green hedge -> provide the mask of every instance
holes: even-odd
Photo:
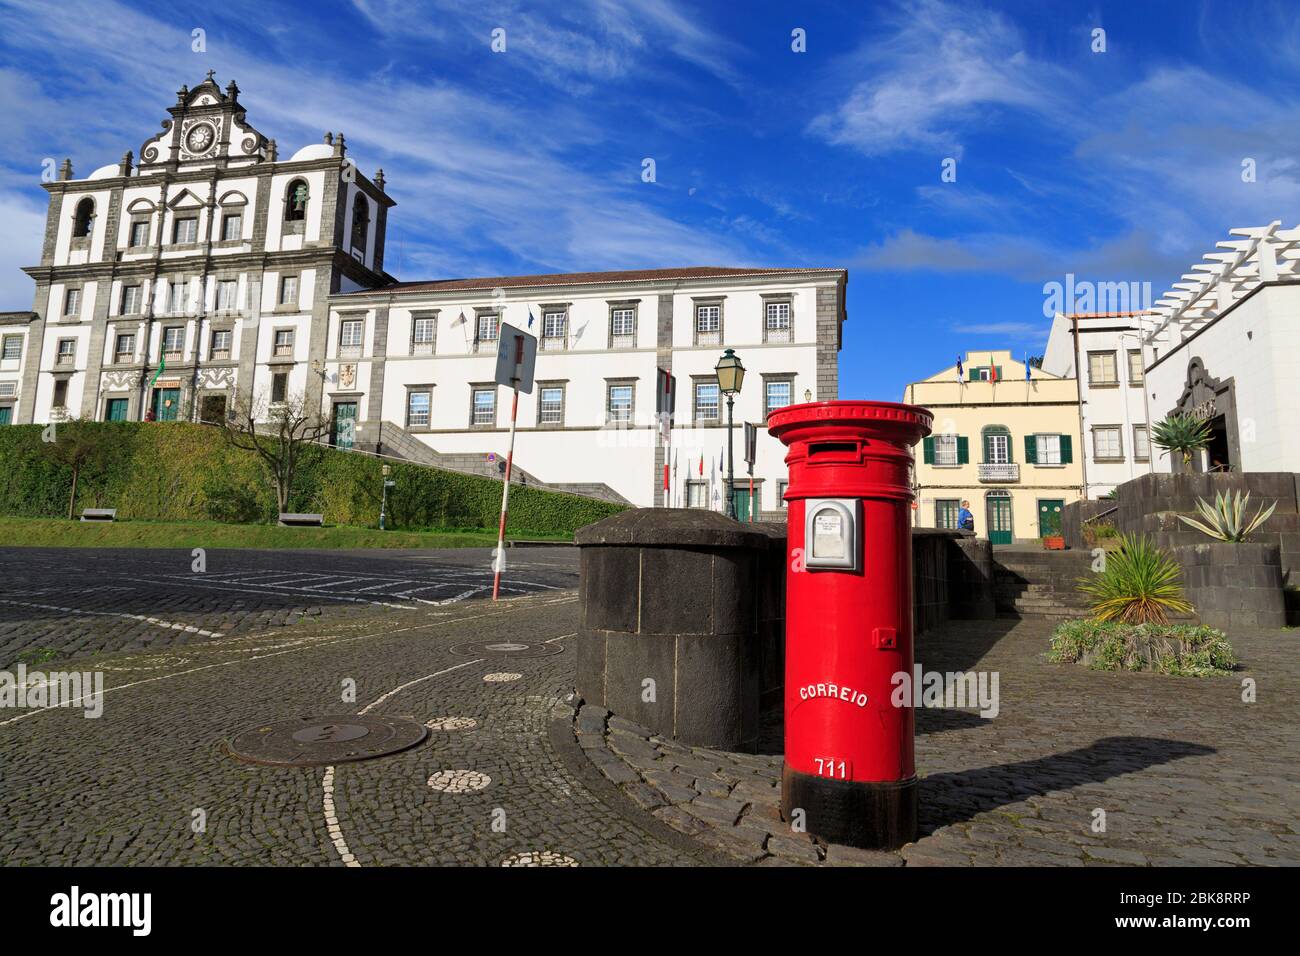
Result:
[[[182,423],[94,423],[107,434],[111,451],[103,470],[80,475],[76,507],[114,507],[120,519],[181,521],[210,520],[239,523],[275,521],[275,494],[264,465],[253,453],[230,447],[220,429]],[[500,481],[407,463],[390,462],[395,486],[389,493],[389,527],[411,529],[496,528],[502,491]],[[381,459],[317,446],[307,450],[296,475],[290,507],[293,511],[322,513],[329,524],[374,527],[377,523],[382,485]],[[55,518],[66,515],[71,485],[71,470],[51,463],[41,454],[42,425],[0,427],[0,515]],[[620,510],[621,506],[583,497],[515,486],[510,490],[510,533],[564,534]]]

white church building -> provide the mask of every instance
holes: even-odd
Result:
[[[52,183],[40,265],[25,268],[37,285],[32,311],[0,313],[0,423],[40,423],[67,418],[221,422],[241,401],[260,406],[301,399],[331,419],[334,445],[495,475],[507,443],[511,396],[492,382],[500,323],[527,329],[539,338],[535,388],[520,398],[515,459],[521,479],[646,505],[722,506],[726,410],[713,369],[724,348],[735,349],[747,371],[736,402],[736,509],[747,516],[780,512],[786,475],[782,446],[760,429],[752,485],[742,455],[742,422],[762,423],[768,411],[792,402],[838,398],[838,362],[847,278],[845,269],[688,267],[630,271],[399,282],[383,269],[390,198],[382,169],[369,178],[354,163],[341,132],[287,155],[248,123],[235,82],[222,89],[211,75],[193,89],[181,87],[160,131],[121,159],[78,180],[66,159]],[[675,424],[665,437],[655,414],[665,375],[676,383]]]

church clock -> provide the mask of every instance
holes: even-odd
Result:
[[[215,131],[209,123],[198,123],[189,130],[186,139],[186,145],[189,151],[194,154],[201,154],[208,150],[215,138]]]

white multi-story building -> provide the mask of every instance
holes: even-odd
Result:
[[[389,197],[382,171],[368,179],[348,156],[342,133],[281,158],[276,144],[249,125],[233,81],[223,91],[210,76],[195,89],[181,88],[160,133],[143,143],[137,165],[130,154],[78,181],[67,160],[52,183],[41,265],[25,269],[37,284],[31,313],[0,313],[0,421],[43,422],[68,416],[100,419],[221,421],[242,400],[257,406],[298,397],[332,419],[332,442],[491,474],[506,449],[511,396],[492,383],[498,327],[505,321],[539,336],[535,389],[520,398],[515,459],[525,480],[616,495],[634,503],[722,507],[726,409],[713,369],[724,348],[736,349],[748,371],[735,405],[738,512],[778,514],[786,473],[781,445],[760,431],[751,504],[741,439],[743,422],[761,423],[769,410],[795,401],[835,399],[847,276],[843,269],[687,268],[398,283],[383,267]],[[666,442],[657,417],[658,389],[668,375],[676,386],[676,418]]]
[[[1121,484],[1152,470],[1144,387],[1144,370],[1152,355],[1151,347],[1143,343],[1143,322],[1150,329],[1155,312],[1057,313],[1054,317],[1043,358],[1042,370],[1064,378],[1077,378],[1083,469],[1084,498],[1100,498]]]

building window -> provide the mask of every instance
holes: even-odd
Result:
[[[130,228],[129,241],[129,247],[141,247],[148,245],[149,233],[149,222],[145,220],[133,222]]]
[[[340,353],[359,354],[362,345],[363,319],[343,319],[340,324],[340,336],[339,341]]]
[[[1134,455],[1136,460],[1141,461],[1148,461],[1150,456],[1147,425],[1136,425],[1134,428]]]
[[[428,428],[430,424],[431,402],[431,391],[426,388],[417,389],[408,391],[406,427]]]
[[[307,182],[301,179],[296,179],[287,184],[285,196],[284,217],[285,221],[304,221],[309,197]]]
[[[540,387],[538,424],[545,426],[563,426],[564,404],[565,390],[563,385],[546,385]]]
[[[496,387],[473,388],[472,395],[471,424],[478,426],[494,426],[496,419]]]
[[[1088,352],[1089,372],[1089,386],[1109,386],[1118,384],[1117,374],[1116,355],[1114,351]]]
[[[1004,426],[987,426],[983,431],[984,447],[984,462],[988,464],[1005,464],[1011,462],[1010,451],[1010,433]]]
[[[435,340],[437,324],[436,316],[413,316],[412,323],[411,354],[432,354],[435,350]]]
[[[68,381],[64,379],[55,380],[52,402],[52,407],[56,409],[64,409],[66,405],[68,386]]]
[[[715,381],[709,382],[696,382],[694,386],[694,398],[693,421],[697,423],[715,422],[719,420],[719,384]]]
[[[221,237],[223,241],[236,241],[242,238],[242,214],[236,213],[227,213],[224,217],[222,223],[222,230]]]
[[[231,330],[214,330],[211,335],[209,355],[209,360],[229,360],[231,352],[233,334]]]
[[[721,330],[722,312],[721,303],[715,304],[697,304],[695,311],[695,345],[720,345],[722,338]]]
[[[933,464],[937,466],[952,467],[959,465],[958,449],[959,436],[952,434],[943,434],[933,436]]]
[[[195,217],[177,218],[174,224],[173,244],[189,244],[196,243],[198,238],[198,219]]]
[[[609,383],[607,387],[607,413],[606,420],[607,424],[622,425],[630,425],[633,419],[634,385],[626,383]]]
[[[495,351],[497,340],[499,336],[499,319],[495,313],[484,313],[477,316],[476,324],[475,351],[483,352],[488,351]]]
[[[364,256],[367,246],[369,218],[369,204],[363,193],[357,192],[354,198],[352,221],[351,243],[353,250],[359,252]]]
[[[1094,457],[1098,460],[1123,460],[1121,427],[1117,426],[1093,426]]]
[[[88,197],[82,199],[75,208],[73,232],[73,238],[85,238],[90,236],[94,217],[94,201]]]
[[[1059,465],[1063,463],[1061,444],[1061,436],[1057,434],[1039,434],[1034,437],[1034,452],[1033,463],[1040,465]]]
[[[787,508],[787,504],[785,500],[785,496],[788,488],[788,480],[778,480],[776,483],[776,504],[779,509],[783,509]]]
[[[166,327],[163,331],[163,352],[165,357],[177,359],[182,355],[184,342],[184,327]]]
[[[701,480],[688,480],[687,485],[687,507],[701,509],[707,509],[709,505],[708,500],[708,487],[706,482]]]
[[[299,276],[281,276],[280,286],[279,304],[284,305],[296,304],[298,300],[298,288]]]
[[[764,412],[765,416],[769,415],[774,411],[791,404],[792,396],[792,380],[788,379],[765,380],[764,397],[765,407]]]
[[[288,372],[277,372],[272,375],[271,400],[272,403],[282,403],[286,401],[287,397]]]
[[[1130,385],[1141,386],[1143,382],[1144,378],[1143,358],[1141,349],[1132,349],[1127,351],[1128,363],[1128,379]]]
[[[61,366],[67,366],[75,364],[76,339],[72,338],[63,338],[58,340],[57,349],[56,365]]]
[[[135,338],[134,334],[126,333],[116,335],[115,350],[115,361],[120,364],[130,363],[134,360],[135,344]]]
[[[567,321],[567,311],[548,311],[543,313],[543,332],[541,347],[548,350],[563,350],[566,345]]]
[[[68,316],[76,315],[79,313],[81,289],[67,289],[65,292],[65,297],[63,315]]]
[[[135,315],[140,313],[142,302],[142,286],[123,286],[121,297],[119,315]]]
[[[182,314],[185,310],[185,282],[181,280],[170,283],[168,295],[167,310],[169,314]]]
[[[1001,381],[1003,376],[1001,367],[997,366],[976,366],[970,368],[970,381]]]
[[[276,357],[292,357],[294,349],[294,330],[290,329],[277,329],[274,334],[274,346],[273,355]]]
[[[764,340],[768,342],[789,342],[791,338],[791,303],[787,301],[770,301],[765,303]]]
[[[22,336],[16,335],[8,335],[3,338],[2,352],[0,352],[0,357],[5,361],[16,361],[20,359],[21,355]]]
[[[636,346],[636,309],[626,307],[619,307],[611,309],[610,316],[610,348],[630,348]]]
[[[960,499],[936,499],[935,506],[935,527],[939,529],[959,530],[959,523],[958,516],[960,508]]]
[[[237,280],[223,280],[218,282],[217,291],[217,311],[234,311],[237,306]]]

